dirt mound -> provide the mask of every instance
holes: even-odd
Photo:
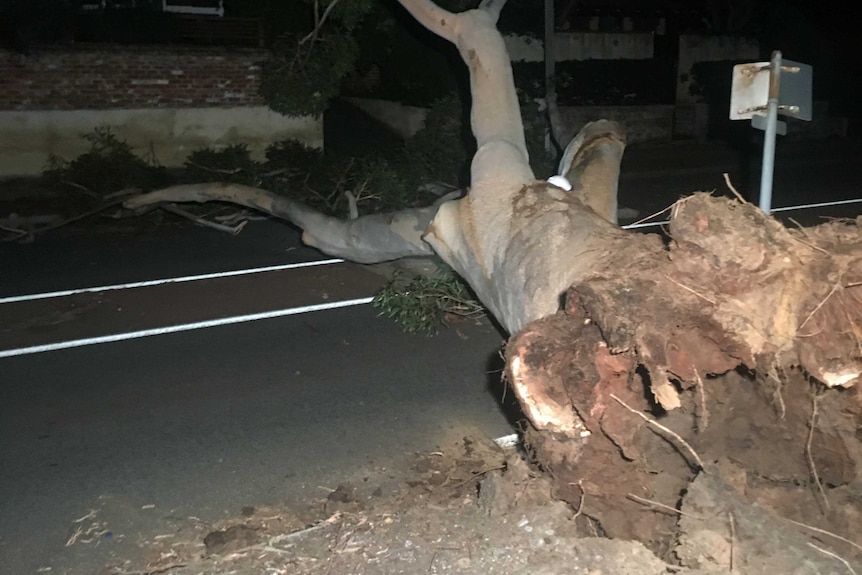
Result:
[[[692,481],[678,508],[638,504],[642,515],[654,517],[667,529],[662,558],[639,542],[604,538],[602,525],[591,516],[595,504],[584,489],[575,508],[557,498],[554,478],[530,465],[522,452],[502,449],[489,440],[469,438],[438,452],[415,455],[414,476],[398,493],[382,499],[377,488],[342,485],[306,508],[244,508],[241,516],[213,527],[200,525],[148,543],[152,559],[145,565],[108,565],[100,575],[156,574],[211,575],[264,573],[341,574],[518,574],[597,573],[623,575],[678,573],[850,573],[855,546],[813,526],[805,527],[770,516],[760,504],[752,505],[747,495],[757,493],[762,504],[768,495],[803,504],[799,486],[784,485],[780,493],[764,488],[768,480],[746,481],[743,468],[725,459]],[[840,503],[835,492],[830,493],[834,513],[852,508],[851,491],[845,487]]]

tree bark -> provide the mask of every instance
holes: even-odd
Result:
[[[614,243],[626,235],[607,220],[615,220],[617,178],[624,141],[620,128],[611,122],[588,126],[579,136],[586,150],[568,177],[576,183],[573,195],[544,181],[536,181],[531,169],[523,133],[523,127],[508,54],[495,24],[504,2],[487,0],[478,9],[451,15],[425,0],[401,0],[402,4],[427,28],[454,43],[470,71],[472,97],[471,124],[478,148],[471,165],[471,190],[465,198],[442,205],[424,237],[442,259],[467,280],[481,301],[511,334],[530,322],[555,312],[567,287],[600,263],[600,255],[592,250],[597,245]],[[604,218],[584,206],[599,207]]]

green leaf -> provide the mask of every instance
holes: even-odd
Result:
[[[455,274],[451,272],[430,276],[418,276],[405,282],[401,277],[396,277],[375,295],[371,305],[380,310],[381,314],[393,320],[409,333],[435,334],[441,325],[445,325],[447,315],[471,318],[477,318],[485,316],[485,311],[470,292],[465,283]]]

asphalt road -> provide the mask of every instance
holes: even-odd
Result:
[[[502,339],[490,326],[465,325],[432,338],[406,335],[367,306],[0,360],[4,383],[0,392],[0,501],[4,501],[0,521],[0,573],[35,573],[38,568],[53,567],[52,573],[90,573],[113,557],[136,556],[138,539],[173,532],[192,515],[206,521],[237,515],[244,505],[269,505],[324,497],[342,482],[387,490],[404,475],[410,452],[431,450],[472,428],[495,437],[512,431],[500,410],[496,354]],[[112,536],[64,547],[78,519],[93,509]]]
[[[0,244],[0,259],[3,263],[3,271],[0,275],[0,297],[31,293],[217,272],[293,263],[325,258],[322,254],[301,244],[299,231],[284,223],[273,221],[252,222],[237,236],[189,226],[171,215],[165,224],[160,217],[149,217],[113,222],[96,217],[78,226],[59,229],[41,236],[32,244]],[[14,204],[0,205],[0,213],[15,210]]]
[[[498,437],[514,431],[501,406],[499,350],[504,337],[487,322],[459,324],[435,337],[406,334],[367,304],[354,307],[0,359],[0,573],[92,573],[109,561],[144,555],[137,542],[187,526],[193,516],[206,523],[238,514],[243,506],[310,501],[346,482],[370,492],[380,486],[384,493],[405,478],[411,453],[431,450],[469,432]],[[371,296],[386,280],[361,265],[338,263],[308,268],[0,305],[0,350],[193,321]],[[281,223],[254,222],[237,238],[190,226],[167,226],[151,233],[73,229],[46,236],[32,245],[0,245],[0,296],[315,260],[325,256],[297,245],[298,233]],[[80,525],[86,528],[73,545],[65,546]],[[92,539],[85,534],[89,528],[102,534]]]

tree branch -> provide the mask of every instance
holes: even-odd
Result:
[[[325,10],[323,16],[319,18],[317,17],[318,7],[317,3],[315,3],[315,28],[298,42],[300,46],[307,42],[316,40],[322,27],[333,9],[335,7],[339,0],[332,0]]]
[[[518,98],[515,89],[510,60],[505,44],[495,25],[504,1],[484,0],[477,9],[453,15],[427,0],[399,0],[402,5],[426,28],[455,44],[470,73],[472,101],[471,120],[472,131],[477,141],[477,153],[472,160],[471,181],[474,189],[480,181],[499,176],[528,182],[535,178],[530,168]],[[508,156],[505,161],[499,161],[499,153]]]
[[[346,221],[325,215],[300,203],[262,189],[230,183],[206,183],[174,186],[134,197],[124,202],[125,208],[134,209],[165,202],[196,202],[223,201],[248,207],[290,222],[304,230],[302,238],[306,244],[319,249],[325,253],[360,263],[373,263],[414,256],[431,256],[435,254],[421,236],[438,209],[438,205],[401,211],[383,215],[369,215]]]
[[[231,226],[210,221],[204,218],[195,215],[179,208],[172,204],[164,204],[159,207],[168,212],[190,220],[199,225],[210,228],[233,235],[239,234],[248,222],[244,220],[235,226]]]
[[[456,27],[459,16],[445,10],[435,4],[430,0],[399,0],[399,2],[414,18],[419,23],[433,33],[451,42],[455,42]]]
[[[615,122],[604,120],[588,123],[572,140],[567,146],[560,163],[558,173],[566,177],[579,200],[609,221],[617,224],[617,199],[620,165],[626,142],[626,135],[621,126]]]
[[[493,18],[495,25],[499,17],[499,15],[502,9],[506,4],[506,0],[482,0],[478,8],[479,10],[483,10],[489,13]]]

